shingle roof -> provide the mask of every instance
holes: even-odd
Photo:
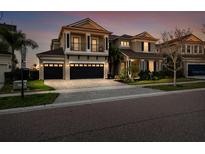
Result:
[[[166,43],[170,43],[168,44],[172,43],[177,42],[177,41],[185,39],[191,36],[193,36],[199,39],[200,41],[201,39],[196,36],[193,34],[190,34],[177,38],[167,41],[163,43],[160,44],[162,45]],[[202,42],[203,42],[204,41],[202,41]]]
[[[138,39],[147,40],[158,41],[158,39],[154,37],[147,32],[143,32],[139,34],[138,34],[132,37]]]
[[[132,38],[133,36],[125,34],[124,34],[119,37],[126,38]]]
[[[58,48],[58,49],[46,51],[44,52],[38,53],[37,56],[46,55],[64,55],[64,53],[63,48]]]
[[[6,28],[10,30],[11,31],[16,31],[17,27],[16,25],[12,25],[4,23],[0,23],[0,27]]]
[[[120,49],[121,52],[130,58],[136,59],[139,58],[146,58],[144,59],[148,58],[161,59],[163,58],[163,55],[159,53],[152,53],[148,52],[150,53],[140,52],[136,52],[130,49]]]
[[[110,35],[109,38],[111,40],[113,40],[119,37],[118,35]]]

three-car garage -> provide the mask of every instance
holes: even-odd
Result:
[[[104,78],[104,64],[90,63],[71,63],[70,65],[69,63],[70,69],[70,79],[89,79],[100,78]],[[43,65],[44,79],[64,79],[63,75],[64,69],[64,64],[58,63],[44,63]]]

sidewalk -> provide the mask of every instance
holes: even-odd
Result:
[[[19,113],[26,112],[44,110],[57,108],[61,108],[65,107],[81,105],[92,104],[107,102],[120,101],[131,99],[144,98],[150,97],[161,96],[172,94],[177,94],[189,92],[200,91],[204,91],[205,89],[205,88],[201,88],[197,89],[193,89],[176,91],[170,91],[168,92],[164,91],[160,91],[146,94],[140,94],[120,96],[114,97],[104,98],[85,100],[76,101],[66,102],[56,103],[44,105],[36,106],[25,107],[15,108],[0,110],[0,115],[9,114]]]
[[[101,87],[89,88],[85,88],[69,89],[59,90],[45,91],[29,92],[25,92],[25,95],[42,94],[51,93],[69,93],[86,92],[95,91],[106,90],[119,89],[134,88],[134,87],[137,88],[137,87],[142,88],[147,86],[164,85],[170,85],[174,83],[171,82],[169,83],[159,83],[147,84],[131,85],[115,86]],[[18,96],[22,95],[20,93],[20,92],[18,93],[12,93],[4,94],[0,94],[0,97]],[[197,81],[193,81],[181,82],[176,83],[178,84],[185,84],[194,83],[205,82],[205,80],[199,80]]]

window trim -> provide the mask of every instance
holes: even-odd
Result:
[[[121,40],[120,42],[120,46],[123,47],[130,47],[130,45],[129,41],[125,40]]]

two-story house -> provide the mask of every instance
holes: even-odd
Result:
[[[139,34],[134,36],[127,35],[125,34],[121,36],[113,35],[110,38],[110,42],[114,45],[119,48],[123,56],[123,60],[120,65],[119,70],[125,69],[130,70],[128,69],[133,65],[131,64],[135,64],[135,68],[137,65],[139,71],[144,70],[149,70],[150,72],[157,71],[161,70],[161,66],[163,58],[161,54],[157,52],[156,47],[156,43],[158,40],[147,32],[143,32]],[[131,75],[129,70],[128,74]]]
[[[107,30],[92,20],[88,18],[82,20],[69,25],[63,26],[60,31],[59,35],[57,39],[53,39],[51,43],[51,50],[37,54],[39,61],[40,70],[39,77],[41,79],[67,79],[65,80],[74,79],[101,78],[107,78],[108,70],[108,62],[109,40],[109,35],[112,33]]]
[[[184,75],[187,77],[198,76],[204,76],[205,74],[205,60],[204,43],[201,39],[196,36],[192,34],[190,34],[180,38],[171,40],[158,45],[158,49],[160,53],[163,53],[167,51],[168,49],[166,48],[172,47],[176,45],[180,45],[181,47],[179,53],[181,53],[182,58]]]

